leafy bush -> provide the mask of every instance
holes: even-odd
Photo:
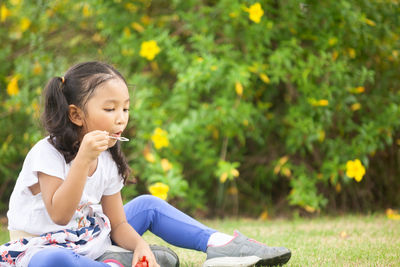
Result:
[[[187,211],[204,210],[222,213],[237,213],[239,208],[253,215],[266,209],[272,210],[291,205],[312,213],[330,207],[373,209],[399,204],[397,194],[399,169],[396,164],[381,161],[389,154],[397,158],[399,103],[398,83],[399,51],[399,3],[395,0],[369,1],[259,1],[142,1],[106,0],[33,2],[12,0],[1,3],[0,84],[1,88],[0,125],[3,144],[0,150],[0,194],[5,204],[27,150],[39,139],[42,133],[38,121],[39,95],[50,76],[61,75],[71,63],[91,59],[100,59],[114,64],[126,77],[132,89],[131,121],[126,135],[134,140],[124,147],[139,184],[125,186],[124,195],[127,200],[138,193],[148,192],[148,186],[160,182],[169,186],[168,199]],[[374,188],[385,191],[390,198],[374,192]]]

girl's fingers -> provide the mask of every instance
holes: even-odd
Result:
[[[139,260],[137,255],[136,254],[135,252],[133,255],[132,263],[132,267],[135,267],[138,262],[138,260]]]

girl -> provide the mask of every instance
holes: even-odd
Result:
[[[134,266],[145,256],[149,267],[179,266],[179,260],[175,253],[169,249],[157,246],[149,246],[140,236],[148,230],[174,245],[206,252],[208,257],[203,266],[229,266],[272,265],[285,264],[292,254],[288,249],[269,247],[246,237],[237,232],[232,237],[207,227],[171,206],[161,199],[148,195],[138,197],[123,206],[120,191],[130,172],[129,167],[120,147],[120,139],[128,123],[130,98],[126,82],[122,75],[110,65],[99,62],[85,62],[74,66],[67,71],[65,76],[52,78],[46,86],[43,122],[49,135],[37,143],[28,153],[10,199],[8,216],[11,241],[0,248],[1,257],[0,266],[27,266],[31,267],[58,266]],[[125,250],[111,252],[112,242]]]

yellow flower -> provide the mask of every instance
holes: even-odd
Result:
[[[349,57],[353,59],[356,57],[356,52],[354,48],[349,48],[348,51]]]
[[[386,214],[387,218],[394,220],[400,220],[400,214],[398,214],[398,212],[394,210],[389,208],[389,209],[386,210]]]
[[[223,183],[227,180],[228,176],[229,175],[225,172],[221,174],[220,178],[220,182]]]
[[[266,208],[260,215],[258,219],[264,221],[268,219],[268,211]]]
[[[262,8],[260,3],[256,3],[252,5],[245,11],[249,13],[249,19],[256,23],[259,23],[261,20],[262,15],[263,17],[264,11]]]
[[[163,170],[166,172],[172,169],[173,166],[172,165],[168,160],[169,159],[165,159],[165,158],[161,160],[161,165]]]
[[[138,8],[137,6],[131,3],[127,3],[126,5],[125,3],[125,7],[128,11],[133,12],[137,12]]]
[[[21,4],[21,0],[10,0],[11,4],[15,6],[16,6]]]
[[[351,109],[352,111],[356,111],[360,109],[361,108],[361,104],[357,102],[358,103],[355,103],[351,105]]]
[[[150,150],[150,146],[149,145],[145,147],[143,151],[143,155],[146,160],[147,161],[151,163],[154,163],[156,160],[154,155],[152,154]]]
[[[129,27],[124,27],[123,32],[125,37],[130,37],[131,35],[131,33]]]
[[[90,9],[88,4],[84,4],[82,9],[82,13],[84,17],[90,17],[92,13]]]
[[[269,78],[266,74],[262,73],[260,74],[259,75],[260,78],[264,83],[269,84],[270,83],[270,79]]]
[[[147,15],[145,15],[140,18],[142,19],[140,19],[143,24],[148,25],[151,23],[151,18]]]
[[[239,175],[239,171],[238,170],[233,168],[232,170],[231,168],[231,175],[233,175],[233,177],[238,177]]]
[[[328,44],[331,46],[335,46],[333,45],[337,44],[338,40],[339,39],[335,37],[331,37],[328,41]]]
[[[314,213],[316,210],[314,207],[307,205],[306,204],[303,208],[308,212],[310,213]]]
[[[325,99],[322,99],[318,101],[319,106],[327,106],[329,103],[329,101]]]
[[[235,18],[238,17],[239,14],[236,12],[230,12],[229,15],[231,18]]]
[[[20,28],[21,32],[25,32],[30,27],[31,23],[31,21],[27,18],[25,17],[21,19],[20,24]]]
[[[281,168],[289,159],[289,157],[288,156],[285,156],[281,157],[278,161],[278,162],[274,168],[274,174],[278,174],[281,170]]]
[[[312,101],[311,105],[312,104],[314,106],[322,106],[320,107],[324,106],[328,106],[329,105],[329,101],[325,99],[320,99],[322,100],[316,100]]]
[[[33,68],[33,73],[36,75],[38,75],[42,73],[42,68],[41,64],[37,61],[36,61]]]
[[[169,143],[169,141],[167,137],[168,133],[160,128],[157,127],[154,132],[151,138],[154,144],[156,149],[160,149],[164,147],[168,147]]]
[[[346,231],[342,231],[340,234],[340,237],[343,239],[345,239],[349,237],[349,236]]]
[[[20,75],[16,74],[18,75],[13,76],[7,86],[7,91],[8,95],[13,96],[18,94],[19,92],[18,79],[19,81]]]
[[[355,88],[355,93],[361,93],[365,92],[365,88],[362,86],[358,86],[360,87]]]
[[[241,83],[240,82],[236,82],[235,85],[235,90],[238,96],[242,96],[243,92],[243,87]]]
[[[1,5],[0,12],[0,21],[2,22],[6,22],[4,21],[8,18],[7,17],[11,15],[11,13],[9,9],[8,9],[4,3]]]
[[[151,163],[154,163],[155,162],[155,158],[153,154],[151,153],[146,153],[144,156],[147,161]]]
[[[366,172],[365,167],[364,167],[359,159],[355,159],[354,161],[351,160],[347,161],[346,166],[346,175],[350,178],[355,178],[356,181],[359,182],[361,181]]]
[[[145,30],[143,26],[136,22],[132,22],[134,23],[131,23],[131,27],[136,30],[136,31],[141,33],[142,32]]]
[[[153,60],[155,57],[160,51],[160,49],[157,44],[156,41],[152,40],[148,41],[146,41],[141,44],[140,55],[141,56],[149,60]]]
[[[287,167],[283,167],[281,170],[282,175],[284,175],[284,176],[289,178],[290,176],[291,178],[292,173],[290,169]]]
[[[374,21],[367,18],[365,18],[364,21],[366,24],[373,27],[377,25],[376,24]]]
[[[100,43],[105,41],[105,40],[99,33],[95,33],[92,37],[92,40],[95,42]]]
[[[169,186],[160,182],[158,182],[154,184],[150,186],[149,185],[149,190],[152,195],[160,198],[164,200],[166,200],[168,195],[169,187]]]

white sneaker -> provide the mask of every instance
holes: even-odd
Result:
[[[256,266],[276,266],[286,264],[289,260],[291,256],[291,251],[286,248],[282,247],[270,247],[257,241],[250,239],[243,235],[238,231],[234,231],[234,237],[231,241],[224,245],[220,246],[209,246],[206,251],[207,255],[207,261],[215,258],[228,257],[232,257],[236,258],[238,257],[255,256],[260,260],[256,264]],[[223,266],[250,266],[248,265],[220,265]]]

